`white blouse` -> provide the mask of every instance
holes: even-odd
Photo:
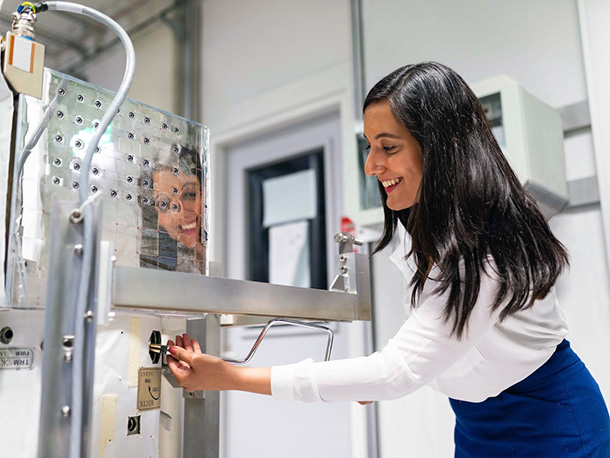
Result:
[[[491,306],[499,286],[491,259],[486,272],[482,272],[479,296],[470,316],[467,329],[461,340],[451,335],[452,319],[445,323],[443,310],[448,292],[441,296],[431,294],[437,284],[433,279],[438,269],[433,267],[420,297],[418,305],[396,334],[383,349],[369,356],[317,363],[310,359],[295,364],[271,367],[271,390],[274,398],[283,400],[320,401],[336,401],[340,400],[369,401],[393,399],[407,395],[425,384],[455,399],[478,403],[497,394],[527,377],[547,361],[567,333],[567,325],[559,307],[554,290],[544,299],[537,301],[532,307],[514,314],[499,322],[499,316],[502,306],[492,313]],[[414,266],[405,259],[406,247],[402,243],[390,257],[408,281],[413,276]],[[406,297],[411,298],[408,290]]]

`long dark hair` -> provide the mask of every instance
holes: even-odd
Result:
[[[521,184],[505,158],[492,132],[478,99],[461,77],[448,67],[431,61],[402,67],[385,77],[372,88],[364,103],[364,110],[372,103],[387,99],[395,117],[400,120],[418,142],[423,155],[423,177],[420,185],[418,202],[409,209],[394,211],[386,206],[387,194],[379,183],[385,219],[383,234],[374,252],[379,251],[389,244],[400,221],[412,238],[411,250],[406,257],[413,256],[417,267],[411,282],[413,289],[411,304],[415,306],[433,263],[440,269],[434,279],[438,284],[434,294],[449,292],[444,311],[445,321],[454,318],[452,332],[460,339],[467,328],[468,320],[479,294],[481,274],[486,268],[488,255],[493,256],[500,285],[491,309],[495,310],[503,304],[500,319],[533,305],[534,301],[545,297],[569,261],[564,247],[554,236],[534,200]]]

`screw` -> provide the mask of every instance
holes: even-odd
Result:
[[[53,160],[53,164],[58,167],[61,166],[62,162],[60,158],[56,158]]]
[[[180,150],[178,146],[177,145],[173,145],[172,150],[173,152],[177,154],[177,152],[178,154]]]
[[[56,177],[53,177],[52,181],[54,185],[60,185],[61,181],[60,178]]]
[[[82,125],[83,121],[82,117],[78,116],[75,118],[75,122],[80,125],[81,123]]]
[[[66,92],[64,88],[61,87],[57,89],[59,90],[57,91],[60,96],[65,96]]]
[[[79,184],[78,182],[74,182],[72,186],[73,186],[74,189],[78,189],[79,188]]]
[[[148,205],[149,201],[148,202],[148,198],[143,197],[141,200],[144,205]]]
[[[57,116],[58,118],[63,119],[64,115],[65,114],[61,111],[57,111]]]
[[[165,123],[162,124],[162,129],[165,130],[169,129],[168,128],[168,125]]]
[[[149,184],[147,180],[143,180],[142,182],[142,186],[145,187],[149,187]]]
[[[175,167],[172,169],[172,173],[177,176],[179,172],[179,169]]]
[[[59,143],[63,142],[63,137],[60,135],[56,135],[55,140]]]
[[[116,190],[111,190],[110,193],[111,197],[117,197],[118,194]]]
[[[81,167],[79,163],[74,163],[74,167],[73,165],[74,170],[79,171]]]
[[[126,200],[129,201],[131,201],[133,198],[131,194],[127,194],[126,196]]]
[[[340,257],[340,261],[343,263],[345,263],[347,260],[346,256],[342,255]]]
[[[135,139],[134,138],[134,134],[132,133],[128,133],[128,138],[131,140]]]
[[[84,97],[82,95],[78,94],[76,98],[78,102],[82,102],[84,101]]]
[[[132,155],[127,155],[126,159],[127,159],[128,162],[132,162],[133,164],[134,160],[134,156]]]
[[[96,146],[95,153],[99,153],[100,151],[100,147],[98,146],[97,148]]]
[[[86,312],[85,316],[85,320],[88,322],[92,322],[94,317],[94,313],[90,310]]]
[[[94,104],[96,108],[101,108],[102,104],[103,103],[99,100],[95,100]]]
[[[342,274],[343,274],[347,273],[348,269],[346,266],[341,266],[340,270]]]
[[[99,122],[97,121],[96,120],[93,124],[93,125],[96,130],[99,126]]]
[[[147,138],[145,137],[143,141],[145,142],[143,143],[147,145],[150,144],[150,142],[149,138]]]
[[[81,222],[83,218],[83,216],[80,210],[76,209],[74,210],[73,210],[70,216],[70,219],[73,224],[77,224]]]
[[[93,185],[92,187],[91,185],[91,191],[92,193],[96,193],[98,190],[97,186]]]
[[[72,359],[72,352],[70,351],[66,351],[64,355],[64,360],[68,363],[70,363]]]
[[[81,244],[76,244],[74,247],[75,254],[79,256],[81,256],[83,253],[83,245]]]
[[[65,418],[69,417],[71,413],[71,410],[69,406],[63,406],[61,410],[62,416]]]
[[[133,177],[129,176],[128,175],[126,179],[127,183],[131,184],[133,181]]]
[[[76,140],[75,143],[75,147],[80,149],[83,146],[81,141],[80,140]]]
[[[145,117],[144,120],[145,124],[149,124],[151,123],[151,119],[149,117]]]
[[[7,327],[2,328],[0,331],[0,341],[4,344],[9,344],[11,341],[13,337],[13,332],[11,328],[7,326]]]
[[[92,174],[97,176],[99,174],[99,170],[98,169],[94,167],[92,170]]]
[[[148,167],[150,164],[149,160],[145,159],[143,161],[143,165]]]
[[[135,117],[135,113],[133,112],[129,112],[129,118],[134,119]]]
[[[178,127],[174,127],[173,126],[172,131],[175,134],[179,134],[180,132],[179,128]]]

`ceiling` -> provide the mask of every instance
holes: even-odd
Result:
[[[35,28],[36,40],[44,44],[46,48],[45,65],[77,76],[78,70],[85,62],[96,58],[111,48],[116,39],[115,34],[97,21],[85,16],[54,11],[39,13]],[[109,16],[119,23],[131,36],[163,20],[171,17],[174,11],[188,6],[192,0],[132,0],[128,2],[121,0],[78,0],[80,4],[91,7]],[[10,15],[22,2],[18,0],[5,0],[0,11],[0,31],[3,35],[10,27],[11,22]]]

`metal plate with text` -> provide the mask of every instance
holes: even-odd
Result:
[[[17,370],[22,369],[29,369],[33,366],[34,353],[32,349],[26,348],[7,348],[5,349],[0,349],[0,369],[13,369]]]

